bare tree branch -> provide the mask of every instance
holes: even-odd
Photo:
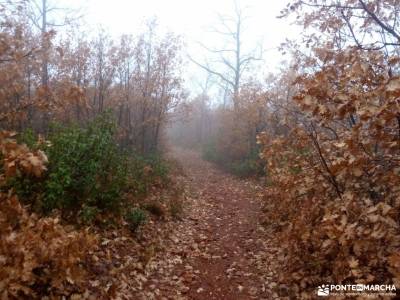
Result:
[[[373,20],[381,27],[387,32],[397,39],[399,42],[400,40],[400,34],[398,34],[395,30],[391,28],[387,25],[382,22],[377,16],[377,15],[370,10],[364,2],[363,0],[359,0],[359,4],[360,3],[362,7]]]
[[[225,76],[221,73],[213,70],[211,68],[196,61],[189,56],[188,56],[190,60],[191,61],[195,64],[203,69],[208,72],[212,74],[217,76],[225,82],[229,83],[230,85],[234,86],[234,82],[230,80]]]

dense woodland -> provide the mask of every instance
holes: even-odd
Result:
[[[154,246],[153,239],[167,239],[190,214],[191,191],[179,161],[167,154],[177,147],[197,153],[227,175],[232,174],[256,189],[261,202],[259,222],[268,233],[263,240],[279,249],[263,263],[278,262],[267,293],[237,299],[314,299],[317,286],[328,283],[345,284],[393,284],[400,287],[400,0],[296,0],[283,7],[280,17],[301,26],[304,30],[300,40],[285,42],[280,49],[289,62],[263,80],[252,74],[255,65],[262,63],[262,48],[247,52],[240,48],[245,38],[242,27],[246,20],[237,4],[231,18],[219,20],[228,49],[206,49],[218,58],[215,64],[184,56],[184,41],[174,33],[160,34],[155,20],[148,22],[142,35],[111,37],[105,30],[88,36],[83,32],[77,12],[57,9],[57,24],[50,20],[56,8],[45,1],[20,0],[0,3],[0,245],[0,294],[3,299],[162,299],[161,294],[152,297],[135,294],[137,282],[149,274],[146,266],[153,257],[166,255],[165,248]],[[184,87],[183,67],[189,62],[208,76],[197,95]],[[135,250],[126,264],[114,266],[114,258],[122,255],[128,246]],[[209,85],[218,86],[222,98],[214,100]],[[189,299],[204,299],[190,294]]]

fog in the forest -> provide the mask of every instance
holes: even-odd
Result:
[[[313,299],[317,296],[368,298],[396,298],[400,284],[400,0],[146,0],[1,0],[0,5],[0,299],[275,299]]]

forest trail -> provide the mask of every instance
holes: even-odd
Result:
[[[276,287],[272,280],[273,276],[274,262],[272,258],[276,250],[269,245],[266,230],[260,225],[261,201],[260,194],[261,188],[254,182],[236,178],[217,169],[210,163],[203,161],[197,153],[184,150],[175,151],[174,156],[182,165],[185,175],[182,179],[189,190],[188,203],[184,217],[171,235],[165,248],[166,252],[160,253],[161,257],[156,257],[152,263],[153,271],[143,287],[143,296],[148,298],[161,299],[225,299],[229,300],[244,299],[271,299],[279,297],[271,291]]]

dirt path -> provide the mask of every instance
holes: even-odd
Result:
[[[164,251],[161,252],[147,265],[143,288],[140,294],[145,299],[268,299],[278,298],[273,291],[276,285],[272,282],[274,263],[271,259],[276,251],[267,242],[265,229],[259,224],[260,219],[261,203],[259,196],[260,188],[254,182],[238,179],[218,170],[212,165],[204,161],[195,153],[181,150],[175,156],[182,165],[187,176],[181,179],[189,190],[188,205],[185,216],[177,225],[169,240],[163,245]]]

